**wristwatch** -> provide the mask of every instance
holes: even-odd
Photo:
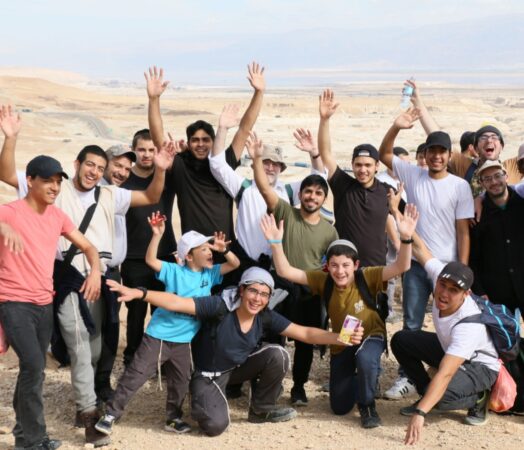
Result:
[[[142,295],[138,300],[142,301],[145,300],[146,296],[148,291],[147,288],[138,286],[138,287],[135,288],[139,290],[142,292]]]
[[[417,415],[421,416],[422,417],[426,417],[427,413],[422,410],[418,408],[417,407],[414,411],[414,414]]]

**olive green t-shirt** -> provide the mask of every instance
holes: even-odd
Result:
[[[364,339],[370,336],[386,336],[386,330],[385,325],[376,311],[368,307],[361,296],[354,280],[347,288],[341,289],[334,286],[332,294],[329,302],[328,315],[330,319],[333,332],[340,332],[345,318],[348,314],[360,319],[364,328]],[[372,296],[375,297],[379,291],[384,290],[385,284],[382,279],[383,266],[363,268],[363,273]],[[313,294],[322,296],[326,280],[329,274],[322,271],[306,271],[308,284]],[[331,353],[334,354],[341,352],[346,346],[331,346]]]
[[[291,266],[295,267],[302,270],[313,270],[322,268],[322,259],[330,243],[339,238],[336,230],[326,219],[321,216],[319,222],[313,225],[305,221],[302,217],[299,209],[293,207],[280,198],[277,206],[273,212],[277,223],[283,219],[284,223],[283,250]]]

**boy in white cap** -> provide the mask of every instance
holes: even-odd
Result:
[[[177,313],[158,307],[153,314],[140,345],[132,361],[120,379],[113,398],[106,404],[106,413],[98,422],[95,427],[100,432],[109,435],[112,431],[112,424],[122,416],[125,407],[132,397],[145,382],[163,365],[166,374],[167,384],[166,423],[164,430],[179,433],[190,432],[190,426],[182,420],[182,404],[188,391],[191,372],[191,356],[190,345],[191,341],[200,328],[200,322],[190,315]],[[154,233],[146,254],[146,262],[156,273],[157,278],[165,284],[166,292],[176,293],[182,296],[203,296],[210,295],[212,286],[222,283],[222,276],[239,266],[239,260],[228,248],[224,233],[219,232],[212,236],[205,236],[192,230],[184,234],[178,244],[178,253],[180,264],[171,263],[157,259],[156,255],[159,243],[165,229],[164,217],[158,212],[147,218]],[[221,252],[226,259],[226,263],[213,265],[212,251]]]

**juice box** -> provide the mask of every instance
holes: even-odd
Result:
[[[345,319],[338,338],[336,339],[340,342],[346,345],[351,345],[351,337],[355,329],[359,327],[361,323],[359,319],[351,315],[347,315]]]

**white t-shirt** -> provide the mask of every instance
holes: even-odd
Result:
[[[456,324],[466,317],[479,314],[481,312],[474,300],[468,295],[459,309],[450,316],[440,317],[440,312],[436,307],[436,302],[433,302],[433,309],[432,313],[434,326],[440,343],[445,353],[451,355],[484,364],[494,371],[498,372],[500,368],[500,364],[498,360],[498,354],[495,348],[486,325],[479,323],[466,323]],[[437,279],[445,264],[434,257],[426,263],[425,269],[435,288]]]
[[[114,268],[113,261],[118,262],[117,258],[125,259],[127,243],[125,221],[125,216],[130,206],[131,198],[131,191],[113,185],[115,193],[114,197],[115,201],[114,209],[115,213],[115,235],[113,238],[113,247],[112,260],[107,265]],[[94,188],[86,192],[82,192],[75,189],[78,198],[84,210],[87,210],[89,206],[95,202],[94,193]],[[17,171],[18,185],[17,193],[19,198],[24,198],[28,192],[28,186],[25,172],[21,171]],[[56,259],[63,260],[61,252],[57,250]],[[107,182],[100,184],[102,185],[107,184]],[[81,224],[74,224],[78,227]],[[123,220],[123,228],[121,223]]]
[[[254,180],[252,184],[243,191],[238,211],[236,226],[236,232],[239,243],[246,252],[250,258],[257,261],[262,253],[271,256],[271,251],[270,246],[263,235],[260,226],[260,222],[262,218],[267,212],[267,206]],[[215,178],[223,187],[234,200],[240,190],[245,178],[230,167],[225,160],[225,151],[209,158],[211,172]],[[289,197],[284,183],[277,181],[274,189],[278,196],[289,204]],[[289,183],[293,192],[293,201],[294,205],[299,204],[299,192],[301,181]]]
[[[400,181],[400,180],[394,178],[389,174],[387,170],[377,173],[375,178],[382,182],[387,184],[391,186],[397,190],[399,189]],[[407,197],[406,190],[404,190],[401,195],[402,200],[404,200],[407,204],[408,200]]]
[[[456,228],[456,220],[474,218],[474,205],[470,187],[466,181],[449,173],[445,178],[436,180],[430,177],[428,171],[394,156],[393,161],[394,172],[405,185],[407,196],[410,202],[415,204],[420,214],[416,230],[434,256],[441,261],[448,262],[458,259]]]

